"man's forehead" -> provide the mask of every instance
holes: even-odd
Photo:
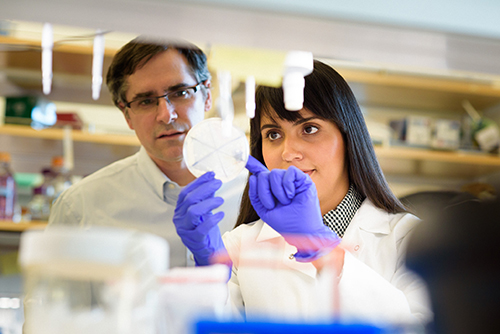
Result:
[[[162,93],[179,87],[192,85],[197,82],[190,70],[184,57],[175,50],[171,50],[178,55],[166,55],[169,50],[157,54],[139,67],[130,75],[126,78],[127,86],[127,95],[132,94],[144,94],[149,92]]]

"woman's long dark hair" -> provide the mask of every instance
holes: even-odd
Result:
[[[375,206],[391,213],[406,212],[405,208],[392,192],[386,181],[375,154],[370,136],[360,109],[355,97],[347,83],[333,68],[315,59],[313,72],[305,77],[304,100],[304,108],[320,117],[331,121],[337,125],[343,136],[346,152],[345,160],[348,165],[349,181],[361,195],[373,202]],[[262,115],[275,116],[270,113],[275,113],[281,120],[294,121],[302,117],[298,112],[289,111],[284,108],[282,88],[259,86],[256,91],[256,113],[250,124],[250,154],[265,165],[262,153],[262,140],[260,128],[261,119]],[[235,227],[258,220],[259,217],[253,208],[248,196],[248,181],[242,200],[238,219]]]

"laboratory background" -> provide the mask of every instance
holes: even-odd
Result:
[[[0,0],[0,178],[8,178],[6,168],[14,175],[16,193],[14,214],[8,219],[0,218],[0,322],[1,328],[22,318],[23,275],[17,261],[20,234],[29,229],[43,229],[47,223],[51,200],[60,192],[89,174],[112,162],[138,152],[140,144],[111,99],[105,84],[98,84],[99,75],[104,76],[114,54],[124,44],[139,35],[192,42],[206,52],[210,63],[214,50],[229,49],[240,55],[238,59],[224,59],[234,67],[245,71],[245,63],[268,69],[265,56],[294,50],[309,51],[317,58],[334,67],[351,86],[363,112],[380,164],[392,190],[397,196],[413,206],[417,214],[423,218],[453,196],[464,193],[480,199],[495,199],[500,181],[500,2],[493,0],[356,1],[216,0],[105,0],[67,1]],[[234,125],[249,134],[249,122],[245,110],[245,87],[243,81],[233,80]],[[44,50],[42,35],[48,23],[52,33],[52,79],[50,84],[44,83],[42,54]],[[93,72],[96,36],[102,37],[102,72]],[[217,74],[212,72],[214,97],[218,95]],[[215,105],[206,117],[218,116]],[[51,198],[47,198],[45,187],[50,187]],[[255,64],[255,59],[262,56],[262,64]]]

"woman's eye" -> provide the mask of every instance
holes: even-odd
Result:
[[[304,132],[307,134],[312,134],[316,133],[319,130],[318,127],[314,126],[307,126],[304,128]]]
[[[279,133],[277,132],[275,132],[271,131],[267,133],[266,136],[268,138],[271,140],[276,140],[280,138],[281,137]]]

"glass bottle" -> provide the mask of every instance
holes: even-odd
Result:
[[[28,205],[28,209],[32,220],[38,220],[47,221],[49,217],[50,213],[51,203],[51,198],[45,194],[44,195],[44,190],[42,186],[33,189],[33,196]]]
[[[5,152],[0,152],[0,220],[13,220],[15,212],[16,196],[16,186],[13,174],[10,165],[11,157],[9,153]]]
[[[52,200],[55,200],[63,191],[67,189],[72,185],[71,176],[68,170],[64,166],[64,158],[61,156],[54,156],[52,160],[52,179],[51,183],[53,188],[53,196]]]

